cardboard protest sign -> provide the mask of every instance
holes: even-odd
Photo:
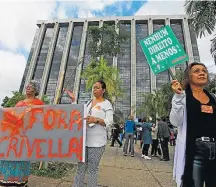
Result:
[[[140,43],[141,47],[152,70],[154,74],[157,74],[168,69],[173,66],[183,63],[188,60],[188,57],[183,48],[176,37],[172,30],[170,26],[167,25],[159,30],[150,35],[144,39],[140,41]]]
[[[20,107],[0,109],[0,160],[24,161],[41,160],[47,161],[51,160],[72,161],[76,162],[85,160],[85,150],[86,128],[84,118],[86,111],[86,106],[80,104],[68,105],[52,105],[42,106]]]

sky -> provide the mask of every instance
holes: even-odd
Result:
[[[184,0],[178,0],[166,1],[162,0],[158,1],[152,0],[146,0],[140,1],[132,0],[128,1],[114,0],[90,0],[86,1],[82,0],[73,1],[57,1],[49,0],[45,1],[39,0],[0,0],[0,15],[1,19],[0,30],[0,62],[1,66],[0,71],[0,102],[6,96],[12,96],[12,91],[18,90],[20,85],[33,39],[37,26],[36,27],[37,20],[76,18],[101,17],[108,16],[124,16],[147,15],[168,15],[185,14],[184,9]],[[198,39],[198,43],[201,60],[204,63],[208,66],[210,71],[216,72],[216,67],[214,64],[213,59],[210,53],[210,48],[211,42],[209,40],[213,38],[213,34],[200,39]]]

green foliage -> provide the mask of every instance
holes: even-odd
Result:
[[[39,170],[39,168],[40,162],[36,162],[31,164],[31,174],[33,175],[47,177],[59,179],[60,178],[67,176],[67,175],[72,173],[75,172],[75,165],[73,163],[57,162],[49,162],[48,168],[43,168]]]
[[[216,23],[216,1],[202,1],[186,0],[185,6],[186,10],[186,12],[189,16],[191,19],[191,24],[196,32],[198,36],[202,37],[204,35],[205,37],[205,32],[209,33],[207,34],[211,34],[214,32]]]
[[[160,90],[154,90],[154,92],[152,93],[147,93],[143,94],[143,99],[144,103],[143,103],[142,107],[140,107],[137,111],[138,114],[144,112],[146,117],[152,117],[154,120],[156,117],[156,115],[161,116],[166,116],[170,113],[169,112],[165,106],[168,100],[168,96],[165,94],[164,93],[162,89]]]
[[[7,96],[3,99],[3,103],[0,105],[5,108],[8,107],[13,107],[20,101],[25,99],[25,95],[20,92],[16,91],[12,91],[13,95],[11,98],[7,97]],[[42,101],[46,104],[50,104],[50,100],[49,100],[48,96],[44,95],[42,98]]]
[[[25,96],[21,93],[17,91],[12,91],[13,95],[11,98],[8,97],[6,95],[5,99],[7,97],[8,98],[8,101],[7,102],[2,104],[4,108],[5,106],[5,108],[8,107],[13,107],[20,101],[25,99]],[[4,100],[3,101],[4,103]]]
[[[10,98],[6,96],[3,100],[2,102],[4,102],[0,105],[3,107],[5,106],[9,99]]]
[[[51,102],[48,96],[47,95],[43,95],[42,100],[46,105],[52,104],[49,102]]]
[[[119,77],[119,74],[118,69],[112,66],[108,66],[107,63],[108,63],[104,58],[102,55],[99,62],[94,59],[91,59],[90,63],[87,65],[85,70],[82,74],[82,78],[86,79],[86,88],[87,90],[91,90],[92,86],[95,82],[99,80],[103,80],[106,84],[107,88],[107,95],[108,99],[112,101],[112,98],[115,96],[120,96],[122,93],[122,91],[120,87],[121,81]]]
[[[91,57],[90,62],[84,70],[82,74],[82,78],[86,79],[86,90],[90,90],[94,82],[98,80],[104,80],[107,86],[107,97],[112,103],[115,98],[123,95],[123,91],[121,88],[121,82],[119,77],[119,73],[118,69],[112,66],[113,65],[109,66],[107,60],[104,58],[109,57],[114,57],[121,53],[120,48],[120,44],[124,42],[124,41],[128,39],[128,35],[124,34],[119,35],[116,30],[120,25],[111,25],[103,24],[103,26],[99,28],[98,26],[89,26],[88,33],[90,37],[89,48],[89,53]]]
[[[160,90],[156,90],[152,93],[147,93],[143,94],[143,98],[141,102],[143,102],[142,106],[137,109],[137,114],[139,114],[144,113],[146,117],[153,117],[153,119],[155,119],[157,114],[160,117],[166,117],[169,115],[171,108],[171,103],[173,95],[170,82],[162,86]],[[179,70],[180,71],[177,71],[175,76],[178,81],[182,83],[184,72]]]
[[[185,6],[186,12],[191,20],[191,24],[197,35],[198,36],[203,37],[201,36],[205,36],[205,33],[211,34],[214,32],[216,23],[216,1],[202,1],[186,0]],[[210,52],[212,53],[215,48],[216,44],[216,36],[212,41],[211,49]]]
[[[90,26],[88,30],[88,32],[90,36],[91,39],[89,43],[89,53],[93,59],[94,58],[95,58],[108,55],[112,57],[117,55],[120,54],[120,45],[123,41],[127,40],[128,36],[126,34],[122,34],[120,35],[116,32],[116,28],[120,27],[118,26],[120,25],[111,25],[103,24],[103,26],[99,28],[98,26]]]

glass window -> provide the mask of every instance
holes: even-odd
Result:
[[[122,98],[117,98],[116,104],[116,108],[122,112],[125,118],[127,118],[131,111],[131,24],[125,23],[120,23],[119,30],[120,34],[122,33],[126,33],[128,36],[128,40],[123,42],[121,45],[120,50],[122,52],[124,52],[122,54],[118,56],[117,66],[119,70],[119,74],[120,78],[122,81],[122,89],[124,90],[124,94]]]
[[[67,85],[67,89],[73,91],[75,78],[76,74],[76,70],[75,67],[77,66],[79,53],[81,40],[82,36],[83,29],[83,25],[74,25],[73,33],[70,48],[69,55],[67,61],[66,69],[63,86],[63,90]],[[69,104],[71,103],[71,99],[67,97],[66,92],[61,99],[61,103],[65,104]]]
[[[169,75],[168,71],[164,71],[162,72],[157,75],[156,76],[156,88],[159,89],[163,86],[161,85],[165,85],[164,84],[169,82]],[[160,29],[165,26],[165,22],[164,20],[162,21],[153,22],[153,32],[154,32]]]
[[[198,49],[197,40],[196,34],[190,23],[189,24],[189,28],[191,41],[193,54],[194,60],[194,61],[199,62],[200,62],[200,57]]]
[[[53,36],[54,28],[47,28],[46,31],[43,41],[42,46],[40,50],[39,55],[38,55],[36,64],[33,76],[33,80],[34,79],[38,81],[41,82],[41,81],[43,74],[44,69],[47,56],[49,48],[50,47]]]
[[[185,51],[186,51],[185,46],[184,34],[183,33],[182,20],[171,20],[170,23],[170,25],[172,29],[178,40],[182,46]],[[181,63],[183,64],[176,65],[175,68],[177,70],[184,70],[186,67],[186,63]]]
[[[47,83],[45,93],[49,98],[52,103],[55,95],[55,93],[57,86],[58,78],[61,62],[62,57],[65,43],[68,29],[68,27],[60,27],[59,34],[58,32],[58,37],[57,41],[53,55],[53,59],[52,60]]]
[[[39,35],[39,31],[41,30],[37,29],[34,37],[30,52],[28,58],[24,73],[21,84],[19,91],[22,92],[24,88],[25,83],[27,74],[28,72],[32,57],[34,51],[38,40]]]
[[[143,99],[142,95],[144,94],[142,93],[147,93],[151,91],[150,73],[150,69],[148,63],[140,45],[139,41],[143,39],[148,36],[148,24],[146,23],[137,23],[136,26],[136,107],[137,109],[141,107],[143,103],[142,99]],[[143,115],[145,114],[137,114],[138,119],[139,118],[143,118],[144,117]]]
[[[113,63],[113,57],[109,55],[105,55],[105,59],[108,61],[108,65],[112,65]],[[115,22],[104,22],[104,24],[107,24],[109,30],[110,29],[112,28],[115,29]],[[102,42],[106,42],[109,41],[110,36],[108,34],[104,34],[106,35],[103,35]]]

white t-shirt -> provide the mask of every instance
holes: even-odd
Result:
[[[86,142],[86,146],[89,147],[101,147],[107,144],[107,131],[106,129],[113,124],[113,109],[111,103],[107,100],[102,101],[104,102],[97,103],[93,108],[92,106],[92,102],[88,104],[87,109],[87,115],[88,115],[99,118],[99,119],[103,119],[106,125],[107,126],[102,126],[99,124],[91,124],[89,125],[94,125],[90,127],[87,123]]]

